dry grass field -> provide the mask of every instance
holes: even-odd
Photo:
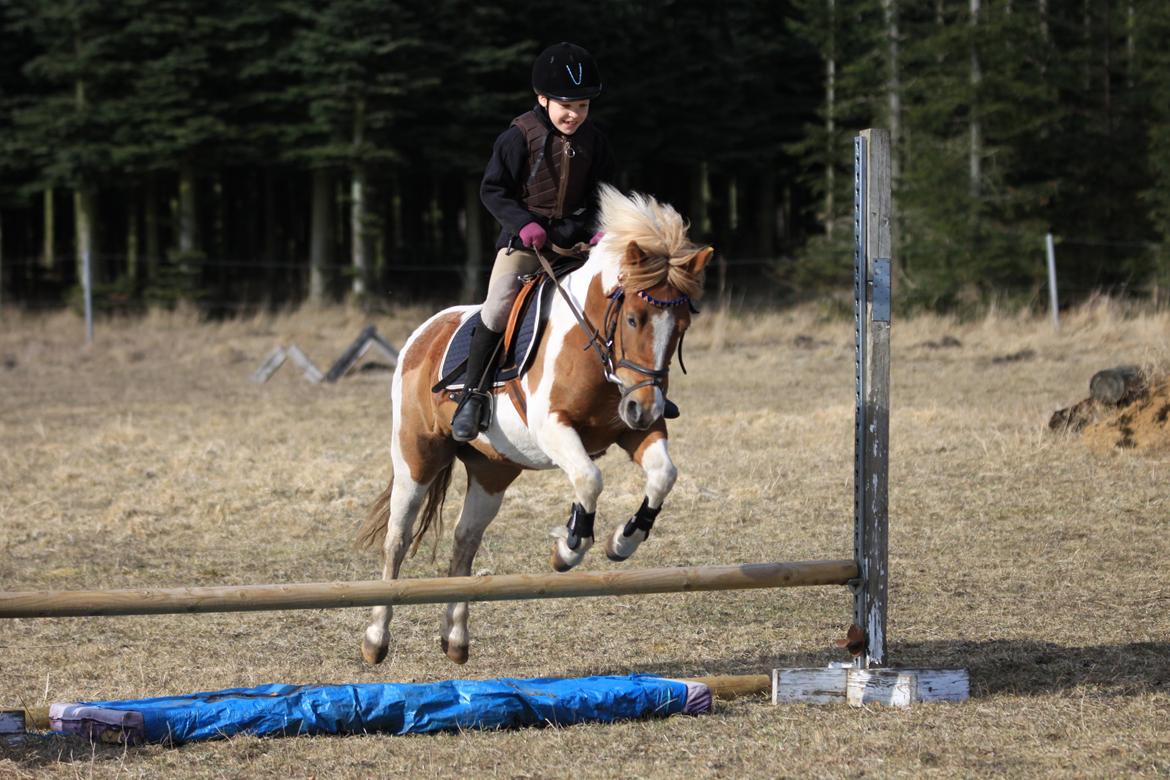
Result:
[[[1132,313],[1102,300],[1067,315],[1060,336],[1042,319],[994,313],[971,323],[927,316],[893,323],[890,654],[897,664],[969,667],[973,698],[963,705],[923,705],[908,711],[772,706],[762,698],[722,703],[712,716],[506,732],[413,737],[241,738],[178,748],[97,746],[52,736],[0,752],[0,777],[275,777],[482,776],[524,777],[1165,776],[1170,773],[1170,501],[1170,447],[1107,448],[1045,429],[1049,414],[1084,397],[1093,371],[1122,363],[1170,367],[1170,313]],[[293,342],[326,366],[369,321],[397,345],[426,314],[421,309],[374,317],[340,309],[207,324],[184,312],[98,323],[96,345],[85,350],[75,316],[5,314],[0,323],[0,588],[7,590],[101,588],[364,579],[378,575],[376,555],[351,549],[354,531],[388,476],[389,373],[363,370],[332,386],[310,386],[288,364],[264,386],[248,378],[273,346]],[[358,653],[367,610],[11,621],[0,623],[0,707],[180,693],[270,682],[359,682],[643,672],[674,676],[752,672],[837,660],[852,601],[842,588],[473,604],[471,661],[457,668],[438,649],[439,606],[397,608],[390,657],[378,668],[365,668]],[[776,313],[712,311],[700,315],[687,345],[688,377],[677,371],[672,394],[684,411],[670,432],[681,475],[650,541],[629,564],[635,567],[850,557],[852,542],[852,322],[808,308]],[[571,499],[562,474],[527,474],[512,490],[474,565],[477,573],[541,572],[547,567],[549,529],[564,523]],[[599,528],[610,529],[635,510],[641,500],[641,475],[616,451],[601,460],[607,484],[598,513]],[[435,563],[423,552],[405,565],[405,577],[442,575],[451,541],[444,537]],[[461,503],[458,477],[448,500],[447,535]],[[612,570],[599,547],[583,568]]]

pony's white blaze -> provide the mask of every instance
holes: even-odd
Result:
[[[669,358],[667,352],[675,326],[675,318],[673,310],[663,309],[651,317],[651,324],[653,331],[653,347],[655,359],[654,369],[659,370],[664,369]]]
[[[671,340],[675,330],[675,312],[670,309],[665,309],[656,313],[651,319],[651,325],[653,329],[653,340],[654,368],[658,370],[665,370],[670,359],[669,351]],[[655,399],[651,412],[651,419],[658,419],[663,413],[665,406],[665,397],[660,387],[655,387]]]

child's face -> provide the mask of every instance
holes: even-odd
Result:
[[[563,102],[543,96],[537,96],[541,106],[546,108],[550,119],[557,130],[566,135],[573,135],[586,120],[591,102],[587,99],[569,102]]]

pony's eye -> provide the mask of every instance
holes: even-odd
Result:
[[[637,323],[635,318],[632,314],[627,317],[627,322],[629,326],[633,327],[637,327]]]

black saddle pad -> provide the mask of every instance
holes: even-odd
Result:
[[[502,367],[497,370],[494,386],[499,386],[522,375],[528,368],[535,353],[540,334],[547,318],[554,290],[546,276],[540,282],[536,291],[529,298],[521,315],[511,349],[504,357]],[[440,377],[448,377],[459,368],[458,373],[443,385],[444,389],[454,390],[463,389],[465,381],[464,372],[460,366],[467,358],[473,330],[481,324],[481,316],[478,310],[461,324],[448,343],[441,365]]]

